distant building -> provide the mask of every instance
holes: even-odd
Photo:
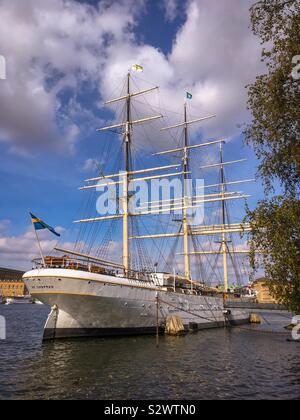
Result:
[[[27,291],[24,283],[22,279],[24,272],[16,270],[8,269],[4,268],[0,268],[0,296],[5,297],[15,297],[27,295]]]
[[[257,303],[264,304],[277,304],[280,302],[277,302],[275,298],[271,296],[269,288],[266,282],[266,279],[262,278],[257,280],[253,282],[252,289],[255,292],[256,296]]]

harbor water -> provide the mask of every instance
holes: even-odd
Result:
[[[197,400],[208,399],[300,399],[300,343],[286,341],[290,338],[289,332],[284,332],[283,327],[291,322],[291,317],[286,313],[263,314],[265,322],[262,326],[248,326],[241,328],[209,330],[178,337],[162,336],[157,349],[155,337],[147,336],[116,338],[68,340],[41,343],[43,328],[49,309],[42,305],[0,305],[0,315],[6,319],[7,327],[7,340],[0,340],[0,399],[129,399],[133,400],[146,399],[168,400],[173,399]]]

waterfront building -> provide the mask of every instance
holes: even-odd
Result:
[[[16,297],[23,296],[27,294],[26,286],[22,279],[24,272],[17,270],[10,269],[4,268],[0,268],[0,296],[5,297]]]
[[[262,278],[255,281],[254,282],[252,288],[253,291],[256,295],[256,299],[257,303],[264,304],[278,304],[278,303],[275,298],[271,295],[268,285],[265,278]]]

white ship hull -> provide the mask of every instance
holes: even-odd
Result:
[[[50,339],[74,337],[103,336],[155,333],[158,322],[161,332],[169,315],[176,315],[180,317],[186,329],[192,324],[199,329],[225,327],[227,319],[233,325],[249,322],[249,312],[233,309],[226,318],[222,299],[191,294],[175,293],[149,283],[75,270],[65,269],[38,269],[24,274],[24,280],[31,295],[45,304],[50,305],[52,309],[45,326],[44,339]],[[157,306],[159,307],[157,318]]]

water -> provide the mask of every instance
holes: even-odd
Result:
[[[161,337],[159,348],[155,347],[155,337],[141,337],[60,341],[41,344],[42,329],[48,312],[48,307],[36,305],[0,305],[0,315],[6,316],[8,336],[6,341],[0,341],[0,399],[177,399],[300,399],[300,344],[287,342],[288,335],[267,334],[245,331],[241,329],[205,331],[180,337]],[[268,315],[266,320],[273,323],[257,328],[281,330],[282,326],[289,324],[290,320],[286,314]]]

